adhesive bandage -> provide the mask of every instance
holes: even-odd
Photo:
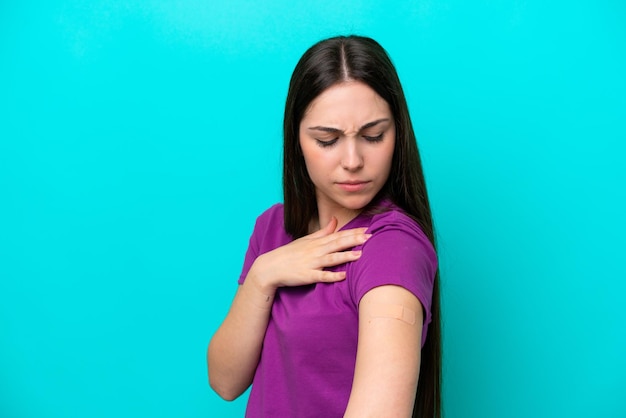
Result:
[[[416,312],[412,310],[401,305],[387,304],[376,304],[371,307],[371,318],[387,318],[400,320],[410,325],[414,325],[416,321]]]

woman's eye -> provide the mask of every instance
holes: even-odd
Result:
[[[337,138],[330,140],[324,140],[316,139],[317,144],[321,147],[326,148],[324,147],[329,147],[333,145],[337,142]]]
[[[364,140],[365,139],[369,142],[380,142],[383,138],[383,134],[381,133],[380,135],[376,136],[364,136]]]

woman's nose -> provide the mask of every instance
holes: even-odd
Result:
[[[346,170],[351,171],[355,171],[363,167],[364,162],[363,157],[358,145],[355,140],[352,138],[345,142],[345,146],[343,152],[341,163],[342,167]]]

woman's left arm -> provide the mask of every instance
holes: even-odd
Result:
[[[344,417],[410,417],[412,413],[419,376],[423,311],[421,303],[412,293],[400,286],[384,285],[368,291],[362,298],[359,304],[359,334],[355,373],[348,405]]]

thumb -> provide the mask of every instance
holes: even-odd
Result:
[[[311,237],[321,237],[332,234],[336,229],[338,224],[338,220],[335,216],[331,216],[331,218],[328,224],[319,230],[312,234],[311,233]]]

